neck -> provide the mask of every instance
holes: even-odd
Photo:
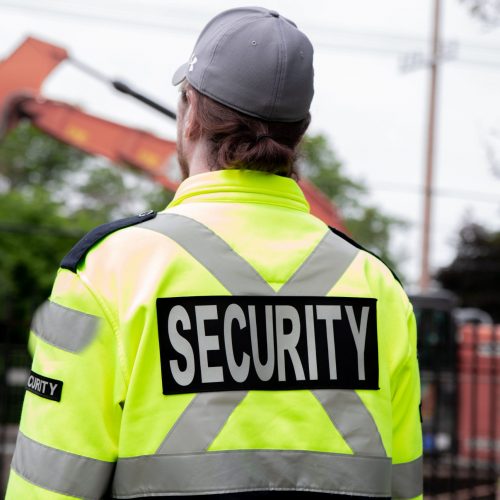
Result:
[[[205,141],[199,140],[193,147],[191,157],[189,160],[189,177],[197,174],[209,172],[210,170],[208,166],[207,157],[207,147]]]

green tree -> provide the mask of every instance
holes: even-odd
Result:
[[[488,26],[493,27],[500,25],[500,0],[459,0],[468,7],[472,15]]]
[[[60,260],[80,237],[95,226],[108,221],[152,208],[157,210],[163,208],[172,196],[145,176],[124,167],[118,168],[102,158],[92,157],[52,139],[25,122],[12,131],[0,146],[0,331],[7,332],[21,343],[25,341],[33,311],[48,295]],[[377,208],[362,202],[368,191],[361,183],[349,179],[324,136],[313,136],[304,141],[304,166],[307,176],[339,206],[348,229],[356,240],[382,257],[389,265],[394,266],[394,260],[388,250],[390,230],[401,222],[382,214]]]
[[[436,274],[436,279],[443,287],[455,293],[458,297],[462,307],[476,307],[489,313],[493,318],[495,322],[500,323],[500,231],[491,231],[476,223],[468,223],[460,230],[456,255],[450,265],[442,268]]]
[[[342,163],[324,135],[305,136],[302,147],[303,166],[302,170],[305,176],[333,201],[340,210],[345,225],[352,238],[378,256],[397,273],[398,271],[398,257],[393,254],[390,249],[390,236],[394,230],[404,228],[407,224],[402,220],[383,213],[380,209],[366,201],[368,190],[363,183],[352,179],[347,176]]]
[[[60,260],[83,235],[97,225],[149,209],[162,210],[172,196],[145,176],[124,167],[117,168],[104,159],[91,157],[46,135],[26,122],[9,133],[0,147],[0,333],[20,343],[25,342],[31,317],[36,307],[47,298]]]

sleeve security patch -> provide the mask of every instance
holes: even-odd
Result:
[[[63,382],[61,381],[43,376],[31,371],[27,383],[26,389],[34,394],[44,398],[59,402],[61,398]]]
[[[199,297],[158,298],[156,302],[163,391],[165,395],[214,391],[247,390],[337,389],[362,389],[377,390],[379,373],[376,310],[376,299],[366,298],[256,296],[206,296]]]

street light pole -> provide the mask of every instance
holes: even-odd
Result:
[[[429,287],[430,281],[429,260],[431,237],[431,227],[433,183],[433,174],[436,110],[437,90],[438,72],[440,60],[440,32],[441,0],[434,0],[433,25],[432,52],[431,61],[430,88],[428,116],[427,143],[425,173],[422,242],[421,265],[420,290],[424,293]]]

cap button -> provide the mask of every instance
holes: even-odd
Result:
[[[279,13],[277,11],[271,10],[270,9],[269,14],[274,17],[279,17]]]

